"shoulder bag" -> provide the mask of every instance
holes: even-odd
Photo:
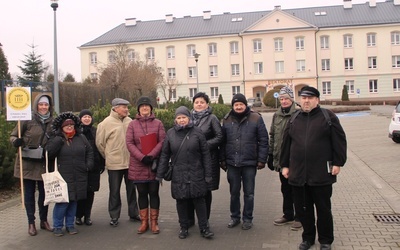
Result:
[[[191,130],[189,130],[183,139],[177,152],[175,156],[174,160],[169,162],[169,167],[167,171],[164,176],[164,180],[167,181],[171,181],[172,179],[173,167],[176,162],[176,158],[177,159],[180,152],[185,141]]]
[[[57,161],[57,157],[55,160],[54,171],[49,173],[48,168],[48,153],[47,150],[45,154],[46,162],[46,173],[42,173],[42,178],[44,183],[45,197],[44,205],[46,206],[50,203],[69,203],[68,187],[66,182],[61,175],[58,170]]]

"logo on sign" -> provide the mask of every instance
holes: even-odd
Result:
[[[23,110],[27,108],[30,103],[30,95],[26,89],[24,88],[13,88],[8,95],[7,100],[10,107],[11,107],[15,110]]]

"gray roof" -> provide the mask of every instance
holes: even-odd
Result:
[[[256,11],[258,12],[234,13],[227,13],[215,15],[211,15],[210,19],[204,21],[203,16],[176,18],[171,23],[167,23],[165,19],[148,21],[137,21],[136,26],[127,26],[123,23],[95,39],[82,45],[81,47],[86,47],[124,43],[177,39],[211,36],[219,36],[237,34],[243,32],[253,24],[273,11]],[[400,24],[400,5],[393,5],[393,1],[377,2],[375,7],[370,7],[368,2],[363,4],[353,4],[351,9],[346,9],[341,5],[333,6],[315,7],[281,10],[319,28],[389,24]],[[242,18],[242,21],[232,22],[233,18]],[[323,12],[327,15],[315,15],[316,12]]]

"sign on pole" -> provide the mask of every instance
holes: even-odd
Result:
[[[31,92],[30,87],[7,87],[6,90],[7,117],[7,121],[30,120],[32,119],[31,110]]]

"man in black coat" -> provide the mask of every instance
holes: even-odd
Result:
[[[321,245],[320,250],[330,250],[332,242],[334,241],[333,228],[333,221],[331,209],[332,184],[336,182],[336,177],[339,173],[341,168],[346,162],[347,143],[345,133],[336,115],[332,112],[328,110],[322,110],[319,105],[319,91],[313,87],[305,86],[300,90],[301,102],[301,112],[297,115],[293,115],[294,118],[286,126],[283,139],[280,163],[282,167],[282,175],[288,179],[293,189],[295,207],[303,227],[302,242],[299,246],[300,250],[309,249],[314,244],[316,236],[316,226],[318,231],[318,240]],[[317,212],[317,223],[314,214],[314,205]],[[330,117],[325,117],[325,113]]]

